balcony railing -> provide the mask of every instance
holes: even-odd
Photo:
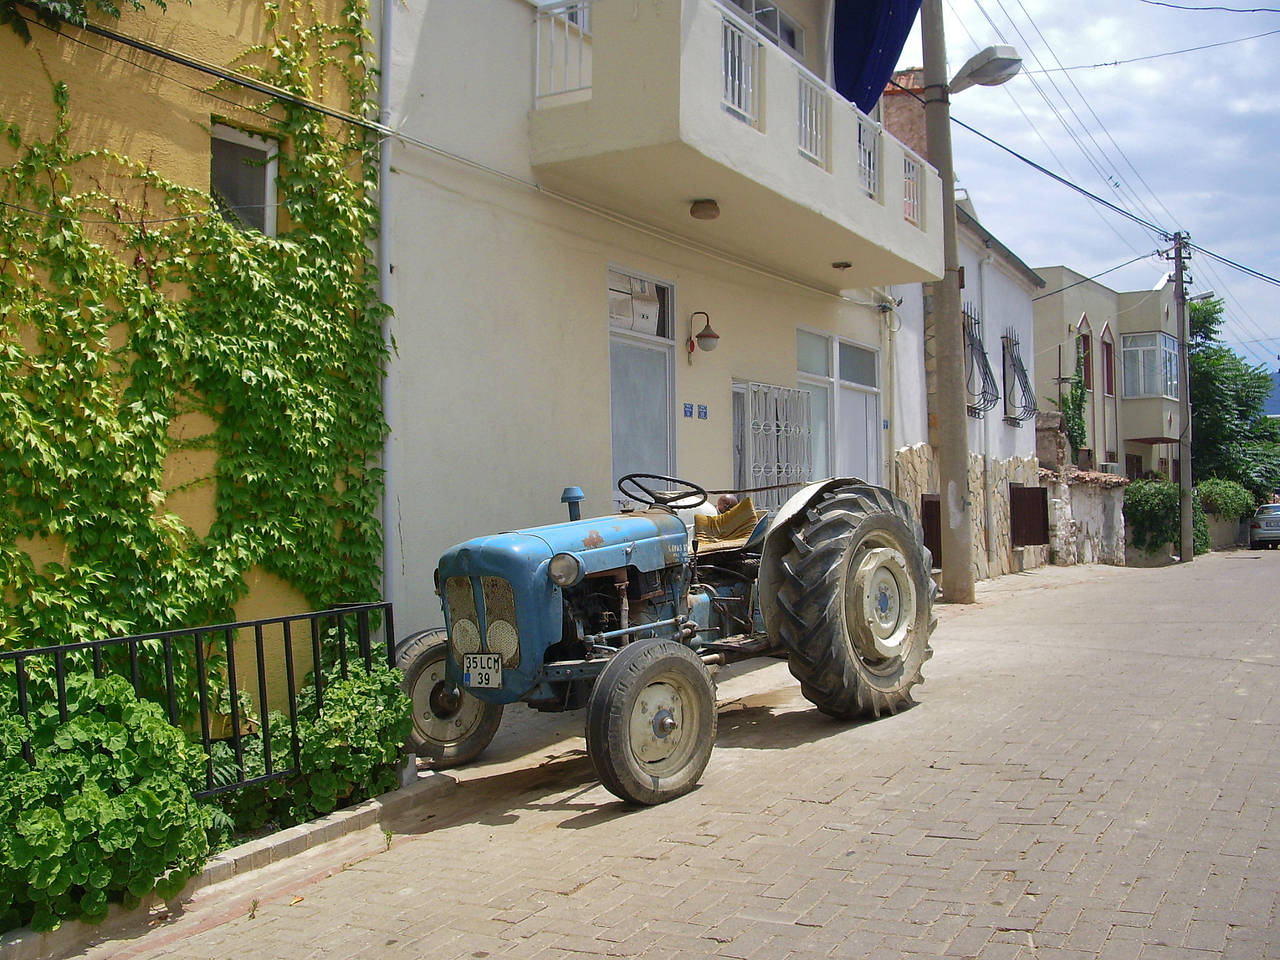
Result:
[[[922,170],[923,162],[913,154],[907,153],[904,157],[903,191],[904,203],[904,219],[916,226],[921,226],[922,178]]]
[[[727,110],[753,126],[757,124],[759,114],[758,95],[758,80],[760,65],[760,40],[753,29],[726,15],[722,23],[722,70],[723,82],[722,103]]]
[[[828,162],[827,150],[829,98],[825,84],[801,70],[798,75],[798,148],[802,155],[825,169]]]
[[[879,179],[878,175],[881,127],[858,110],[858,171],[859,183],[869,198],[879,198]]]
[[[578,93],[589,92],[592,84],[592,56],[590,30],[590,10],[593,0],[569,0],[540,7],[537,12],[536,61],[536,97],[540,104],[546,98]]]

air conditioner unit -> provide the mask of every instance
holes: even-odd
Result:
[[[1099,470],[1104,473],[1115,474],[1120,474],[1121,472],[1119,463],[1115,462],[1104,461],[1099,464]]]

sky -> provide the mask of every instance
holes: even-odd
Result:
[[[1148,0],[943,0],[949,76],[982,47],[1005,42],[1018,48],[1024,72],[999,88],[972,87],[953,96],[951,114],[989,137],[1168,232],[1183,230],[1194,244],[1274,278],[1280,278],[1280,0],[1167,0],[1182,6],[1251,9],[1268,2],[1267,13],[1175,8]],[[982,224],[1031,267],[1063,264],[1089,277],[1139,257],[1138,261],[1097,279],[1116,291],[1151,289],[1173,269],[1171,263],[1147,255],[1170,246],[1153,232],[1076,193],[964,129],[952,127],[957,190],[967,191]],[[1280,352],[1280,288],[1192,251],[1190,296],[1212,290],[1225,301],[1223,340],[1250,363],[1276,371]],[[918,19],[899,61],[899,69],[922,65]],[[1273,31],[1270,36],[1167,56],[1156,56]]]

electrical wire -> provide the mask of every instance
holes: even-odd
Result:
[[[1173,9],[1193,11],[1217,11],[1239,13],[1280,13],[1280,8],[1238,8],[1223,6],[1193,6],[1170,3],[1163,0],[1140,0],[1140,2],[1155,6],[1167,7]]]
[[[1126,59],[1098,63],[1032,70],[1021,70],[1024,74],[1065,72],[1085,70],[1124,65],[1221,47],[1279,34],[1280,30],[1272,30],[1249,36],[1170,51]]]
[[[1080,135],[1064,115],[1055,101],[1042,86],[1035,76],[1028,75],[1028,80],[1037,94],[1049,109],[1094,172],[1115,191],[1122,201],[1126,200],[1117,181],[1108,176],[1098,159],[1090,150]],[[1003,6],[1002,0],[995,0],[996,4],[1009,22],[1021,43],[1021,49],[1038,64],[1043,66],[1033,46]],[[973,0],[976,7],[1003,43],[1009,43],[1011,39],[987,11],[982,0]],[[1045,77],[1066,109],[1070,111],[1081,129],[1092,139],[1083,122],[1052,77]],[[1094,140],[1094,148],[1101,152]]]
[[[1157,250],[1139,256],[1088,277],[1083,278],[1065,286],[1032,298],[1032,303],[1061,293],[1074,287],[1094,280],[1142,260],[1158,256],[1166,251]]]
[[[1010,102],[1019,113],[1049,154],[1067,176],[1072,176],[1070,167],[1063,160],[1023,106],[1022,101],[1007,85],[1003,89]],[[1137,255],[1138,249],[1118,228],[1112,219],[1107,218],[1094,205],[1088,205],[1087,209],[1128,248]],[[968,37],[976,53],[984,46],[979,43],[957,12],[951,0],[947,0],[948,7]]]

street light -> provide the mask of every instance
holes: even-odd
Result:
[[[921,11],[924,69],[926,134],[929,158],[940,174],[943,196],[944,277],[933,285],[937,399],[936,403],[941,515],[942,591],[947,602],[970,603],[974,601],[973,539],[970,518],[969,460],[963,329],[961,314],[953,161],[950,130],[949,93],[975,85],[997,85],[1016,75],[1022,63],[1012,46],[991,46],[968,61],[948,86],[941,0],[923,0]]]
[[[968,60],[952,79],[949,88],[950,93],[955,94],[974,85],[995,86],[1008,81],[1021,70],[1022,60],[1013,47],[1005,45],[995,45],[986,48]]]

